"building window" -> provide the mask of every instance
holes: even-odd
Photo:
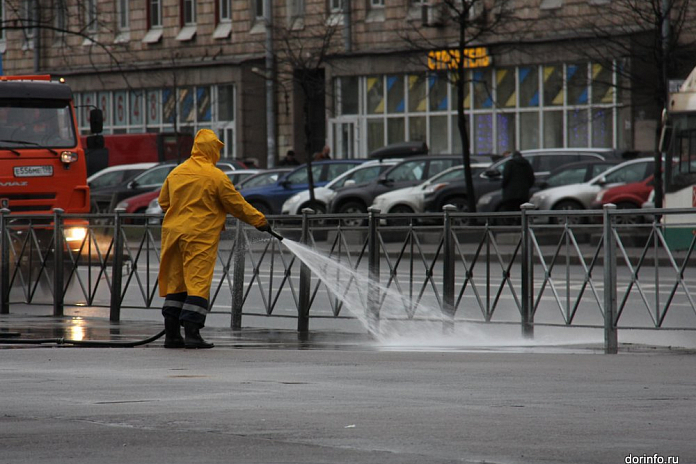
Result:
[[[192,40],[196,33],[196,5],[195,0],[180,0],[181,22],[182,27],[175,40],[182,41],[188,41]]]
[[[384,0],[370,0],[370,4],[372,8],[383,8],[384,6]]]
[[[256,20],[265,18],[264,0],[253,0],[254,13]]]
[[[181,0],[182,16],[182,25],[195,25],[196,21],[196,4],[195,0]]]
[[[218,0],[218,22],[231,21],[232,17],[231,8],[231,0]]]
[[[129,30],[129,0],[118,0],[117,5],[117,25],[119,31],[125,31]]]
[[[343,0],[329,0],[329,7],[330,13],[338,13],[342,12],[343,8]]]
[[[162,7],[161,0],[148,0],[147,17],[148,27],[148,31],[142,40],[143,43],[158,43],[163,34],[162,21]]]
[[[161,8],[162,8],[160,0],[149,0],[148,16],[149,28],[150,29],[158,27],[162,27],[162,12]]]
[[[217,25],[213,35],[213,39],[224,39],[230,36],[232,29],[232,23],[231,0],[216,0]]]
[[[499,153],[513,149],[588,147],[618,148],[621,144],[620,121],[621,115],[618,95],[612,83],[616,81],[616,73],[609,67],[587,62],[498,68],[481,68],[468,71],[463,100],[472,153]],[[462,151],[457,126],[457,89],[451,76],[441,73],[411,73],[338,78],[334,85],[336,117],[331,123],[330,134],[347,121],[356,121],[362,135],[358,151],[368,153],[387,144],[404,140],[427,141],[432,153],[456,153]]]
[[[304,17],[305,4],[304,0],[290,0],[287,2],[288,14],[288,18],[291,23],[295,20],[299,19]]]
[[[84,4],[85,29],[92,34],[96,33],[98,30],[97,0],[87,0]]]

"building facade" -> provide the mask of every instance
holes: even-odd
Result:
[[[302,161],[328,143],[335,158],[361,158],[383,145],[404,141],[426,141],[432,153],[461,153],[463,144],[457,127],[458,81],[463,81],[462,101],[472,153],[487,154],[516,149],[568,147],[606,147],[652,151],[661,109],[653,88],[660,75],[659,63],[646,64],[638,62],[656,32],[649,20],[639,25],[627,9],[618,23],[615,10],[628,0],[411,0],[143,0],[59,0],[55,2],[2,0],[0,46],[4,74],[53,74],[67,78],[75,94],[81,129],[87,133],[89,108],[98,105],[105,113],[105,133],[195,131],[204,127],[216,131],[225,143],[224,158],[256,159],[260,166],[272,166],[289,149],[294,149]],[[696,62],[671,67],[672,78],[683,77]],[[683,37],[694,33],[685,27]]]

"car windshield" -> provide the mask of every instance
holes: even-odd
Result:
[[[373,166],[363,167],[356,170],[344,174],[326,186],[335,190],[344,186],[346,181],[351,180],[355,181],[356,184],[363,184],[371,181],[378,177],[385,167],[384,165],[375,165]]]
[[[237,186],[239,188],[245,188],[258,187],[274,183],[278,180],[279,176],[283,174],[282,172],[264,172],[249,177],[241,180]]]
[[[0,103],[0,147],[9,148],[33,148],[37,147],[58,148],[72,148],[76,146],[76,137],[74,132],[72,114],[69,101],[55,100],[40,100],[2,99]]]

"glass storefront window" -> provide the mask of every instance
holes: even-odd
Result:
[[[493,153],[495,148],[493,141],[493,114],[478,114],[474,116],[474,127],[472,135],[474,143],[474,153],[479,154]]]
[[[341,77],[339,81],[340,89],[338,93],[339,102],[336,106],[339,110],[339,114],[344,115],[349,115],[358,114],[359,110],[359,81],[358,77]]]
[[[405,110],[405,102],[404,83],[403,76],[387,76],[387,90],[388,112],[389,114],[398,113],[403,113]]]
[[[179,120],[182,124],[187,123],[195,123],[195,110],[193,89],[189,87],[178,89],[179,115]]]
[[[543,83],[544,105],[547,106],[561,106],[564,104],[563,83],[563,65],[554,65],[552,66],[544,66],[543,71]]]
[[[408,107],[410,112],[425,112],[427,107],[426,102],[426,78],[425,74],[408,75],[408,97],[409,103]]]
[[[601,109],[597,109],[592,112],[592,147],[612,147],[613,122],[613,111],[611,108]]]
[[[588,110],[584,109],[579,110],[573,110],[568,112],[567,129],[567,138],[569,147],[587,147],[589,139],[588,114]]]
[[[367,104],[367,114],[384,114],[384,86],[382,76],[378,77],[368,77],[366,80]]]
[[[163,109],[163,121],[166,123],[171,124],[175,123],[176,117],[176,101],[174,93],[171,89],[165,89],[162,91]]]
[[[501,68],[496,71],[497,97],[496,101],[499,108],[513,108],[517,106],[517,96],[516,89],[515,68]]]
[[[427,141],[427,135],[426,120],[425,116],[419,116],[415,117],[409,117],[409,141]]]
[[[540,102],[539,93],[539,87],[538,66],[531,66],[529,67],[520,67],[518,71],[519,87],[519,103],[520,107],[538,107]]]
[[[144,91],[131,91],[130,94],[129,117],[129,124],[134,125],[141,126],[143,123],[143,100]]]
[[[218,115],[217,119],[220,121],[234,121],[235,117],[235,103],[234,86],[218,86],[218,99],[217,103]]]
[[[515,113],[499,113],[497,116],[497,142],[496,153],[501,154],[505,152],[514,150],[516,146],[516,140]]]
[[[196,92],[197,122],[209,122],[212,120],[211,101],[211,92],[210,87],[197,87]]]
[[[387,118],[387,133],[388,137],[387,144],[399,143],[405,141],[405,122],[404,118],[399,117],[395,118]]]
[[[520,123],[520,142],[519,147],[521,150],[530,149],[536,149],[540,148],[539,139],[539,113],[535,111],[533,112],[523,112],[519,113]]]
[[[367,143],[368,153],[373,151],[384,146],[384,123],[382,119],[367,119]]]
[[[586,105],[589,101],[588,90],[589,92],[587,66],[586,64],[571,65],[567,65],[566,72],[568,101],[568,105]]]
[[[465,74],[465,78],[463,84],[463,107],[465,111],[471,108],[470,88],[471,82],[471,72],[466,70]],[[452,111],[457,111],[457,107],[459,99],[459,95],[458,82],[456,78],[456,74],[451,74],[450,76],[452,92]]]
[[[478,70],[473,72],[474,109],[488,109],[493,107],[493,96],[492,73],[490,69],[486,69],[484,70]]]
[[[441,75],[433,74],[428,77],[429,97],[429,109],[431,112],[448,111],[447,79],[445,75]]]
[[[433,154],[448,153],[448,137],[447,116],[434,116],[430,118],[430,139],[428,144],[430,152]]]
[[[560,148],[564,146],[563,141],[563,111],[545,111],[543,114],[543,125],[544,139],[543,148]]]
[[[611,69],[605,67],[600,64],[592,64],[592,103],[599,104],[612,104],[613,102],[614,89],[612,79],[613,74]]]

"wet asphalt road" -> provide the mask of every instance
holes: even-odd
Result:
[[[160,340],[139,348],[71,348],[50,344],[0,347],[0,463],[92,463],[413,463],[624,463],[627,456],[677,456],[680,463],[696,462],[694,435],[696,428],[696,355],[690,350],[622,346],[620,355],[601,355],[601,345],[451,348],[441,347],[380,347],[360,332],[314,331],[304,341],[292,330],[247,329],[235,334],[225,327],[211,326],[203,334],[218,345],[214,350],[164,350]],[[20,331],[22,338],[56,336],[128,340],[156,333],[161,327],[155,320],[138,320],[113,324],[103,319],[54,318],[35,314],[0,316],[0,329]]]

